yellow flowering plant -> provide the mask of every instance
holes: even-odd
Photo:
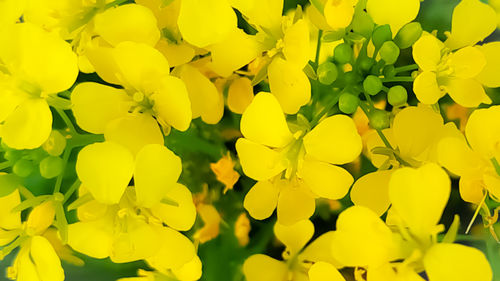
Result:
[[[0,280],[37,281],[89,280],[152,281],[236,280],[268,281],[500,281],[500,108],[499,1],[465,0],[442,1],[391,0],[0,0]]]

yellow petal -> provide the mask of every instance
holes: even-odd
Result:
[[[490,173],[485,173],[483,176],[483,180],[486,188],[489,192],[490,196],[496,201],[500,201],[500,178],[496,172],[488,172]]]
[[[30,256],[36,268],[40,281],[47,281],[51,280],[58,281],[63,281],[65,278],[64,273],[60,260],[50,242],[45,238],[41,236],[34,236],[31,240]]]
[[[468,46],[458,50],[452,54],[448,58],[448,64],[454,71],[454,76],[465,79],[472,78],[476,76],[482,71],[486,64],[486,59],[484,55],[477,48]]]
[[[415,43],[412,48],[412,52],[413,58],[420,68],[425,71],[435,71],[437,66],[441,60],[441,51],[444,47],[442,42],[434,36],[425,32]]]
[[[114,58],[114,48],[100,46],[99,43],[92,42],[92,45],[85,49],[84,57],[87,59],[81,58],[81,65],[85,67],[85,71],[90,70],[94,71],[105,81],[112,84],[120,85],[122,81],[119,75],[119,71],[118,67]],[[87,60],[89,65],[85,62]],[[98,41],[95,38],[94,41]]]
[[[336,29],[345,28],[350,24],[353,18],[355,5],[357,4],[357,0],[343,0],[339,1],[333,0],[327,0],[324,9],[324,15],[326,20],[328,24],[332,29]]]
[[[389,181],[392,174],[392,170],[384,170],[366,174],[358,179],[354,184],[350,193],[351,200],[356,205],[364,206],[369,208],[380,216],[387,210],[390,204],[389,195]]]
[[[475,46],[480,50],[484,56],[486,60],[486,64],[479,75],[475,78],[484,85],[488,87],[493,88],[500,87],[500,42],[490,42],[492,43],[487,43],[481,46]]]
[[[127,41],[131,41],[139,43],[144,43],[153,47],[160,38],[160,32],[157,27],[156,19],[153,13],[147,8],[141,5],[133,4],[128,4],[108,9],[103,12],[96,15],[94,21],[94,31],[106,41],[113,46],[115,46],[119,43]]]
[[[272,149],[241,137],[236,143],[236,147],[242,168],[245,174],[253,179],[261,181],[267,180],[275,176],[281,172],[286,168],[283,157],[280,153]]]
[[[305,184],[310,188],[313,193],[322,198],[335,199],[342,199],[347,193],[354,180],[351,174],[343,168],[324,162],[305,159],[298,171],[298,175],[302,178]]]
[[[164,56],[159,51],[148,45],[141,43],[127,41],[118,44],[114,49],[112,53],[117,67],[118,76],[122,85],[126,88],[131,88],[141,92],[147,95],[157,90],[157,84],[161,79],[169,74],[169,65]]]
[[[17,273],[17,280],[22,281],[41,281],[36,268],[30,256],[29,249],[28,247],[22,247],[18,255],[15,260],[14,266]]]
[[[197,210],[204,224],[202,228],[198,229],[194,235],[193,238],[197,240],[201,243],[204,243],[215,238],[219,235],[220,231],[221,216],[217,210],[213,205],[209,204],[197,204]]]
[[[195,281],[200,279],[202,275],[202,263],[199,257],[195,256],[192,260],[182,266],[182,267],[174,269],[172,271],[177,278],[178,280],[185,281]]]
[[[491,104],[491,100],[486,94],[482,85],[477,80],[473,79],[464,79],[456,78],[454,79],[449,79],[444,86],[446,90],[450,96],[456,103],[465,107],[477,107],[482,103],[487,104]]]
[[[52,114],[47,103],[44,99],[27,99],[16,108],[6,119],[2,127],[2,139],[5,144],[11,148],[18,149],[33,149],[41,146],[49,137],[52,129]]]
[[[298,186],[287,186],[282,189],[279,195],[277,207],[277,214],[279,223],[285,225],[290,225],[294,224],[299,221],[309,219],[313,214],[315,210],[315,198],[314,198],[303,189],[305,188]]]
[[[0,103],[0,122],[3,122],[17,107],[19,105],[28,98],[26,95],[21,95],[16,91],[14,89],[10,89],[7,87],[3,87],[2,85],[2,90],[0,93],[0,98],[2,101],[2,103]],[[0,83],[3,83],[3,79],[1,77]],[[7,78],[6,81],[7,82],[9,78]]]
[[[320,261],[327,262],[339,268],[343,266],[333,257],[333,253],[331,249],[334,236],[334,231],[330,231],[323,234],[310,243],[299,255],[299,260],[309,261],[316,262]]]
[[[465,131],[467,139],[473,150],[481,155],[485,159],[490,159],[496,156],[498,152],[498,141],[500,138],[500,127],[497,121],[500,116],[500,106],[493,106],[486,109],[476,109],[470,116]]]
[[[218,108],[218,105],[220,97],[216,87],[213,83],[196,68],[190,65],[183,65],[179,76],[185,84],[188,92],[191,103],[192,117],[194,119],[200,117],[204,118]]]
[[[345,281],[345,279],[335,267],[329,263],[325,262],[317,262],[309,269],[308,274],[310,281]]]
[[[181,79],[171,76],[167,76],[160,80],[157,91],[149,97],[154,101],[153,109],[156,117],[160,123],[164,126],[170,125],[180,131],[184,131],[188,129],[190,125],[192,117],[191,106],[191,102],[189,99],[189,95],[186,86]]]
[[[126,115],[129,108],[126,102],[131,102],[125,91],[108,86],[92,82],[85,82],[77,85],[73,90],[71,96],[71,100],[73,105],[72,109],[77,123],[79,127],[88,132],[95,134],[100,134],[104,133],[106,127],[110,121]]]
[[[318,160],[327,162],[333,164],[345,164],[351,162],[357,158],[361,152],[362,148],[362,142],[352,119],[345,115],[334,115],[323,120],[311,131],[303,138],[305,149],[308,154]]]
[[[155,119],[151,116],[147,114],[140,114],[134,115],[130,114],[123,117],[111,121],[106,128],[105,133],[105,137],[106,141],[114,142],[123,146],[130,150],[134,156],[146,145],[151,144],[158,144],[163,145],[164,141],[163,135]]]
[[[227,0],[212,0],[208,1],[202,0],[182,0],[178,22],[179,29],[184,39],[188,42],[198,47],[203,48],[207,46],[224,40],[237,26],[237,18],[235,13],[229,4]]]
[[[450,280],[463,281],[475,280],[476,281],[490,281],[493,277],[492,271],[487,259],[482,252],[474,248],[457,244],[443,243],[439,243],[430,248],[424,257],[423,264],[430,281]]]
[[[113,227],[114,221],[109,217],[105,217],[101,219],[89,222],[77,222],[68,226],[68,244],[76,251],[91,257],[101,259],[109,257],[113,239]],[[88,240],[89,237],[93,237],[92,242]]]
[[[115,204],[119,202],[130,180],[131,180],[134,167],[134,161],[131,152],[121,145],[111,142],[105,142],[101,143],[94,143],[83,148],[78,155],[76,166],[76,171],[81,181],[88,189],[94,198],[101,203],[110,204]]]
[[[389,184],[389,195],[393,208],[408,226],[415,235],[424,235],[428,237],[438,223],[450,196],[451,188],[451,182],[446,172],[434,163],[428,163],[417,169],[407,167],[396,170],[392,175]]]
[[[167,227],[159,227],[155,229],[160,234],[161,241],[158,252],[153,256],[146,259],[148,264],[161,272],[165,272],[170,269],[180,267],[192,260],[195,256],[195,249],[193,244],[187,237],[172,229]]]
[[[461,176],[459,183],[459,189],[461,198],[465,201],[479,205],[482,200],[484,196],[484,190],[483,186],[484,184],[483,179],[476,175],[474,176]]]
[[[137,198],[137,204],[146,207],[151,207],[159,202],[166,193],[170,189],[175,185],[181,173],[182,169],[181,159],[166,147],[159,144],[149,144],[142,148],[137,155],[135,163],[134,179]]]
[[[48,227],[49,227],[53,224],[55,215],[55,208],[54,201],[46,201],[33,208],[29,214],[26,224],[27,232],[31,234],[39,235],[46,231]]]
[[[408,107],[398,113],[395,118],[392,126],[395,142],[397,143],[402,156],[417,157],[426,152],[436,139],[443,127],[443,121],[441,116],[428,107]]]
[[[0,2],[0,25],[3,26],[6,24],[10,24],[19,21],[20,18],[22,14],[25,4],[26,1],[12,0],[7,0]]]
[[[283,53],[287,61],[291,63],[300,69],[304,68],[309,60],[310,50],[309,29],[308,24],[305,19],[301,19],[296,22],[290,27],[286,30],[283,39]]]
[[[235,71],[246,65],[260,55],[263,50],[263,48],[256,39],[255,36],[248,35],[242,29],[234,29],[224,40],[207,48],[210,50],[212,59],[212,67],[215,72],[221,76],[226,77],[230,76]]]
[[[11,212],[12,209],[21,203],[21,200],[18,189],[16,189],[9,194],[0,198],[0,228],[8,230],[17,228],[21,226],[21,221],[20,212]]]
[[[284,115],[280,105],[275,97],[269,93],[261,92],[255,96],[252,102],[245,111],[242,116],[240,125],[241,131],[244,137],[254,142],[268,146],[275,147],[283,147],[292,141],[292,135],[289,129]]]
[[[260,26],[264,27],[268,30],[272,31],[273,35],[279,34],[281,31],[281,27],[283,8],[283,2],[285,1],[279,0],[229,0],[232,6],[240,11],[244,16],[248,18],[248,22],[256,26]]]
[[[27,82],[32,84],[37,87],[46,94],[51,94],[61,92],[72,86],[78,76],[77,56],[72,50],[70,44],[61,39],[57,34],[51,34],[43,30],[38,26],[28,23],[22,23],[13,25],[5,26],[0,33],[0,58],[11,73],[17,75]]]
[[[452,20],[451,34],[445,44],[452,49],[458,49],[467,46],[471,46],[483,40],[495,30],[497,25],[496,14],[492,8],[486,4],[482,3],[478,0],[466,0],[461,2],[454,8]]]
[[[364,267],[379,266],[389,261],[391,252],[394,247],[392,239],[392,233],[388,226],[372,211],[366,207],[358,206],[354,206],[347,209],[340,214],[336,224],[337,229],[334,233],[332,240],[332,248],[333,256],[343,265],[352,267],[359,266]]]
[[[265,219],[271,216],[273,212],[277,205],[278,199],[279,190],[274,184],[269,181],[259,181],[254,185],[246,195],[243,203],[244,207],[254,219],[261,220]]]
[[[397,34],[397,33],[401,27],[415,19],[419,11],[420,5],[420,0],[368,0],[366,8],[369,14],[373,19],[376,24],[380,25],[389,24],[393,35]]]
[[[234,80],[229,87],[227,99],[227,105],[231,111],[238,114],[242,114],[251,103],[254,97],[253,88],[250,79],[245,77],[241,77]]]
[[[420,102],[424,104],[433,104],[437,103],[440,98],[446,93],[441,90],[438,84],[437,77],[435,72],[428,71],[424,71],[417,76],[414,82],[413,87],[415,94]]]
[[[162,39],[156,44],[155,48],[161,52],[165,56],[171,67],[174,67],[185,64],[191,61],[195,55],[195,50],[192,46],[185,42],[177,44],[171,43],[166,40],[166,39]]]
[[[286,263],[279,261],[265,255],[259,254],[250,256],[248,259],[246,259],[243,265],[243,272],[247,280],[248,281],[268,281],[285,280],[286,275],[287,277],[288,269]]]
[[[154,230],[152,226],[147,223],[142,219],[138,217],[127,216],[125,219],[124,225],[126,225],[126,231],[122,232],[116,233],[114,238],[110,255],[111,261],[115,263],[125,263],[145,259],[154,255],[159,250],[158,246],[162,240],[160,235]]]
[[[192,226],[196,218],[196,210],[190,190],[182,184],[175,183],[166,193],[163,198],[177,203],[178,207],[171,204],[161,203],[151,208],[152,213],[166,224],[174,229],[181,231],[188,231]]]
[[[291,62],[278,57],[273,59],[268,68],[268,75],[271,92],[276,97],[284,112],[288,114],[296,114],[301,107],[309,102],[311,95],[311,88],[309,80],[304,72],[303,73],[302,67],[297,67]]]
[[[314,227],[313,223],[309,220],[303,220],[294,224],[287,226],[281,224],[277,222],[274,227],[274,232],[276,236],[286,247],[286,249],[290,251],[290,255],[292,256],[302,250],[302,249],[312,237],[314,233]]]
[[[439,141],[437,150],[439,163],[441,165],[451,172],[457,175],[464,175],[471,174],[480,172],[477,169],[483,165],[482,161],[477,154],[472,151],[467,144],[465,138],[460,138],[448,137]]]

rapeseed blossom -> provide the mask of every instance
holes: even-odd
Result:
[[[499,119],[500,47],[497,34],[499,1],[459,0],[452,2],[408,0],[63,0],[0,0],[0,274],[14,281],[56,281],[100,278],[105,280],[142,281],[248,280],[253,281],[493,281],[500,278],[498,220],[500,209]]]

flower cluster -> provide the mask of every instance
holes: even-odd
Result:
[[[133,262],[137,276],[119,274],[110,278],[122,280],[161,281],[173,280],[322,281],[490,281],[500,278],[500,250],[496,227],[500,209],[500,104],[500,43],[494,41],[500,17],[500,1],[461,0],[451,11],[451,27],[435,29],[425,23],[426,10],[420,0],[312,0],[289,4],[281,0],[0,0],[0,262],[7,278],[20,281],[72,281],[70,264],[92,269],[85,263],[93,258],[123,265]],[[461,219],[470,222],[466,229],[460,225]],[[473,223],[481,216],[483,225]]]

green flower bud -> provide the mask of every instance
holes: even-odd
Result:
[[[361,81],[361,77],[353,71],[348,71],[350,72],[346,72],[344,76],[345,82],[350,85],[354,85]]]
[[[330,62],[323,62],[325,63],[320,64],[317,70],[317,74],[318,76],[319,82],[325,85],[329,85],[331,84],[337,79],[338,75],[338,71],[337,67],[334,63]]]
[[[411,47],[421,36],[423,31],[420,23],[416,22],[412,22],[407,24],[399,31],[394,39],[394,42],[398,45],[400,49],[405,49]]]
[[[60,158],[55,156],[48,156],[41,161],[39,165],[40,174],[45,178],[49,179],[57,176],[60,175],[63,170],[64,165],[64,161]]]
[[[339,98],[339,108],[343,113],[350,114],[354,113],[357,109],[360,101],[358,97],[352,94],[348,93],[343,93]]]
[[[54,156],[58,156],[61,155],[64,150],[66,146],[66,140],[64,136],[58,131],[57,130],[53,130],[50,135],[46,142],[42,146],[45,151],[50,155]]]
[[[352,30],[356,33],[361,34],[364,38],[369,38],[373,31],[374,25],[374,23],[371,17],[367,13],[363,11],[364,12],[355,13],[351,24]]]
[[[21,177],[27,177],[33,172],[34,168],[34,166],[32,162],[28,160],[24,159],[20,159],[14,164],[13,168],[13,172],[17,175]]]
[[[22,151],[18,150],[14,150],[10,149],[5,152],[4,157],[5,159],[11,161],[15,161],[19,159],[22,155]]]
[[[346,63],[350,62],[353,56],[353,51],[350,45],[346,43],[343,43],[339,45],[334,49],[334,59],[341,64],[346,64]]]
[[[372,67],[375,63],[375,60],[372,58],[368,57],[364,57],[360,59],[359,60],[359,66],[361,70],[365,72],[369,72]]]
[[[386,63],[387,64],[394,64],[398,58],[400,53],[400,50],[398,46],[392,41],[385,41],[379,51],[380,56]]]
[[[407,92],[405,88],[399,85],[393,87],[391,87],[388,92],[388,102],[393,106],[397,106],[405,104],[407,101],[408,96]]]
[[[383,72],[385,78],[391,78],[396,76],[396,74],[395,67],[393,65],[389,65],[384,67]]]
[[[379,77],[372,75],[368,75],[370,76],[367,76],[363,83],[363,88],[366,93],[373,96],[379,93],[382,89],[383,85],[381,80]]]
[[[392,40],[392,33],[389,25],[385,25],[379,26],[374,29],[372,36],[372,41],[374,45],[376,48],[380,48],[384,42]]]
[[[389,127],[390,126],[390,122],[389,113],[383,110],[375,109],[370,113],[370,114],[369,118],[371,127],[377,130],[382,130]]]

